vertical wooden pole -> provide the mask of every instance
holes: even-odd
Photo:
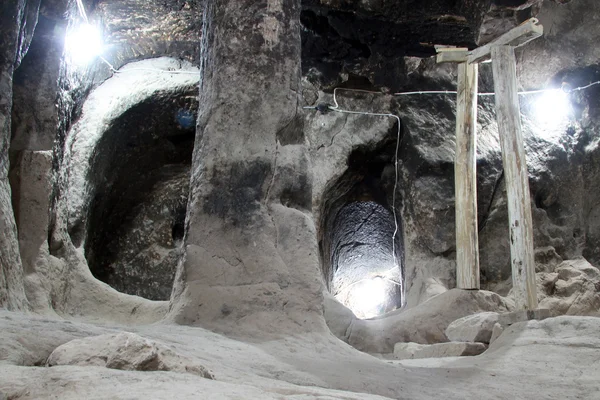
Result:
[[[458,87],[457,110],[455,167],[456,229],[457,263],[456,279],[458,289],[480,289],[477,217],[476,166],[477,117],[478,64],[469,64],[465,62],[458,65]]]
[[[526,309],[532,310],[537,308],[538,304],[537,298],[533,241],[533,233],[528,176],[521,126],[516,73],[516,60],[513,47],[509,46],[494,46],[491,50],[495,91],[496,95],[496,109],[502,154],[507,193],[510,236],[510,241],[513,287],[517,309],[521,310]]]

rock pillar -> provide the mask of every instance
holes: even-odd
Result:
[[[6,0],[0,6],[0,233],[0,307],[16,310],[23,310],[28,308],[23,282],[23,272],[17,237],[17,232],[11,200],[11,190],[8,178],[9,162],[9,147],[11,136],[11,120],[13,85],[13,74],[16,67],[20,62],[28,47],[37,21],[37,15],[39,8],[39,0],[33,0],[28,3],[26,0]]]
[[[203,326],[222,331],[269,332],[276,323],[279,332],[325,329],[322,314],[322,281],[320,277],[315,229],[310,213],[311,205],[308,152],[304,140],[299,92],[301,59],[300,17],[300,0],[206,0],[203,25],[201,56],[200,107],[192,171],[185,240],[186,258],[178,270],[171,302],[170,316],[178,323]]]

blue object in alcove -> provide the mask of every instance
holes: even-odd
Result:
[[[193,112],[190,110],[182,108],[183,109],[179,109],[176,115],[176,120],[180,127],[184,129],[189,129],[194,128],[195,124],[195,118]]]

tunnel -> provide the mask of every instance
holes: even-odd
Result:
[[[123,293],[136,295],[153,300],[169,300],[176,267],[182,254],[181,245],[183,238],[195,131],[196,97],[193,92],[185,93],[159,93],[130,108],[114,121],[98,142],[91,166],[90,179],[94,184],[93,196],[90,201],[85,232],[85,255],[91,272],[97,278]],[[77,224],[70,233],[75,240],[83,240],[84,232],[78,232]]]
[[[376,317],[402,307],[403,301],[403,263],[404,257],[402,224],[399,211],[394,213],[392,206],[395,174],[393,160],[394,146],[389,143],[385,143],[373,148],[366,147],[357,149],[351,153],[348,159],[348,167],[344,174],[329,186],[325,192],[321,216],[320,248],[323,271],[327,287],[337,300],[353,311],[358,318],[364,319]]]

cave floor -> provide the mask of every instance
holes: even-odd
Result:
[[[489,350],[480,356],[398,361],[387,361],[359,352],[327,333],[314,333],[263,341],[235,339],[199,328],[161,324],[131,327],[105,326],[0,311],[0,399],[192,399],[202,398],[217,399],[374,399],[378,398],[415,399],[600,399],[600,317],[562,317],[516,324],[510,331],[505,331]],[[123,331],[133,332],[145,338],[158,342],[208,368],[214,376],[214,381],[190,373],[167,371],[126,371],[93,366],[43,366],[50,353],[59,345],[79,338]]]

